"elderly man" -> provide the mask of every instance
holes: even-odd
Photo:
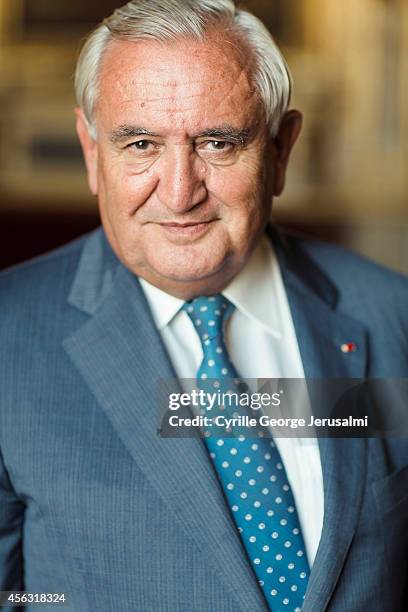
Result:
[[[134,0],[113,14],[91,34],[82,51],[77,68],[77,128],[86,161],[90,189],[98,198],[103,228],[47,256],[1,275],[0,534],[0,588],[5,591],[28,591],[29,610],[46,608],[42,595],[55,593],[71,611],[205,612],[306,611],[390,612],[407,609],[408,450],[405,440],[262,438],[162,438],[157,434],[156,389],[159,379],[218,379],[227,374],[249,378],[402,378],[408,376],[408,280],[334,247],[286,238],[268,225],[272,199],[283,191],[289,155],[301,129],[301,113],[288,109],[291,85],[285,61],[261,22],[228,0]]]

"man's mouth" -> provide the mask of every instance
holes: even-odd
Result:
[[[161,225],[165,227],[172,227],[179,228],[194,227],[194,226],[207,224],[212,222],[214,220],[204,220],[202,221],[198,221],[181,223],[177,222],[168,222],[158,223]]]
[[[188,240],[196,239],[204,235],[209,230],[215,219],[202,221],[181,223],[175,222],[168,222],[158,223],[164,230],[167,235],[168,236],[175,239]]]

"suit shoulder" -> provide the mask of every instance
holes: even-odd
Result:
[[[5,310],[19,308],[29,304],[32,309],[35,303],[46,304],[56,299],[60,295],[66,296],[78,265],[79,259],[86,241],[89,235],[85,235],[52,251],[6,269],[0,273],[0,308],[4,316]]]
[[[74,256],[82,250],[83,244],[91,234],[86,234],[54,249],[4,269],[0,273],[0,283],[1,283],[10,277],[22,275],[28,275],[31,273],[37,274],[50,263],[53,262],[58,262],[62,259],[68,258]]]
[[[397,291],[408,292],[408,276],[393,270],[368,258],[343,247],[315,240],[302,238],[298,241],[300,246],[323,271],[338,285],[345,286],[356,285],[359,283],[363,283],[367,291],[373,291],[378,293],[378,290],[382,288],[389,288]],[[380,283],[380,285],[370,285],[371,282]]]
[[[313,270],[313,281],[329,283],[335,293],[335,304],[338,311],[365,324],[369,328],[376,331],[377,336],[382,335],[389,343],[391,338],[398,342],[408,350],[408,280],[407,276],[391,270],[345,248],[298,236],[283,236],[285,251],[289,253],[292,261],[296,262],[297,273],[302,276],[306,269]]]

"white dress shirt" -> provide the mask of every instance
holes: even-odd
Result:
[[[235,307],[226,328],[225,341],[230,357],[241,377],[248,379],[267,378],[304,378],[304,371],[288,302],[277,259],[269,241],[265,236],[260,242],[244,269],[237,275],[222,293]],[[275,438],[295,500],[309,563],[313,564],[320,539],[323,521],[323,486],[320,456],[317,438]],[[183,301],[160,290],[140,278],[141,285],[151,308],[153,317],[179,378],[194,379],[203,358],[202,346],[197,333],[187,313],[180,311]]]

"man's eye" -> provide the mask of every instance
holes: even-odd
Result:
[[[203,155],[211,155],[219,157],[229,155],[235,152],[237,148],[235,143],[224,140],[209,140],[202,143],[198,148]]]
[[[226,164],[233,163],[236,159],[240,149],[238,143],[225,140],[212,140],[208,140],[197,143],[197,152],[203,159],[215,164]]]
[[[208,146],[209,150],[223,151],[227,151],[232,150],[233,146],[232,143],[231,143],[224,141],[219,141],[213,140],[215,141],[210,141],[208,142]]]
[[[136,153],[140,153],[140,155],[144,154],[144,156],[149,155],[153,155],[159,152],[160,148],[160,144],[154,141],[149,140],[145,139],[141,139],[130,143],[124,147],[129,150],[134,154]]]
[[[134,148],[137,150],[144,151],[148,150],[149,146],[153,144],[151,141],[145,140],[140,140],[128,145],[132,148]]]

